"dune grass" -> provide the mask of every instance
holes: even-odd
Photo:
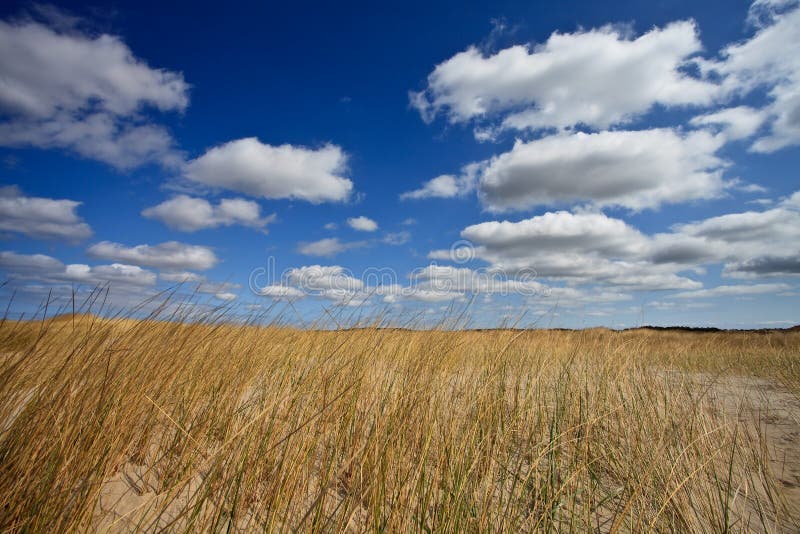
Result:
[[[104,319],[88,315],[26,322],[3,321],[0,327],[0,523],[3,532],[149,531],[454,532],[732,532],[793,530],[799,515],[777,478],[763,426],[726,412],[696,377],[758,376],[793,389],[800,383],[800,333],[699,333],[636,331],[411,331],[375,328],[329,331],[232,324],[216,319],[187,323],[152,320]]]

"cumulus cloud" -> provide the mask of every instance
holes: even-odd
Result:
[[[466,165],[462,168],[460,175],[456,176],[452,175],[442,175],[425,182],[421,188],[400,194],[400,200],[435,198],[451,198],[459,196],[463,196],[474,190],[478,174],[485,164],[479,162]]]
[[[219,260],[210,248],[173,241],[166,242],[156,245],[150,245],[144,244],[131,247],[107,241],[102,241],[91,246],[86,250],[90,256],[97,258],[174,271],[193,270],[206,270],[217,264]]]
[[[404,231],[397,232],[393,232],[387,233],[381,238],[381,242],[385,244],[397,246],[402,245],[410,241],[411,237],[410,232]]]
[[[747,20],[748,24],[758,28],[770,25],[775,21],[775,18],[789,9],[797,7],[799,3],[798,0],[754,0],[749,9]]]
[[[788,277],[793,276],[800,276],[800,245],[795,255],[785,256],[766,255],[739,262],[733,262],[725,266],[724,275],[734,278]]]
[[[468,268],[431,264],[421,269],[415,270],[410,276],[414,290],[420,290],[436,292],[451,292],[475,294],[480,293],[486,293],[517,294],[530,296],[549,292],[550,288],[537,281],[530,278],[522,278],[506,277],[503,272],[482,270],[478,271]]]
[[[721,127],[726,137],[731,140],[737,140],[747,138],[753,136],[767,119],[766,115],[762,110],[758,110],[748,106],[739,106],[735,107],[727,108],[718,111],[697,116],[690,120],[690,124],[697,126],[704,126],[713,125]]]
[[[565,306],[575,306],[592,303],[630,300],[631,296],[620,292],[593,289],[585,290],[572,287],[551,287],[528,276],[520,276],[518,272],[510,276],[495,270],[475,269],[432,264],[416,269],[409,274],[407,284],[400,284],[393,271],[366,270],[359,279],[346,268],[335,265],[313,265],[294,268],[286,271],[279,282],[254,290],[258,294],[275,299],[298,299],[308,296],[332,300],[342,305],[361,306],[376,296],[386,303],[415,302],[433,303],[440,302],[465,301],[469,295],[516,295],[526,298],[551,298]]]
[[[725,185],[721,175],[724,162],[715,154],[725,140],[701,130],[683,135],[671,129],[651,129],[639,131],[607,131],[591,134],[579,133],[551,136],[527,142],[517,141],[512,150],[490,160],[481,174],[478,188],[481,199],[490,210],[499,211],[530,208],[535,206],[585,201],[598,206],[621,206],[636,210],[657,207],[665,203],[674,203],[720,196]]]
[[[256,228],[263,229],[269,224],[275,221],[277,215],[273,214],[262,218],[260,208],[257,202],[236,198],[222,199],[215,205],[204,199],[191,197],[186,195],[178,195],[166,201],[142,211],[143,216],[161,221],[169,227],[181,231],[192,232],[197,230],[222,226],[241,225]]]
[[[625,222],[602,213],[582,212],[552,212],[519,221],[490,221],[466,227],[460,235],[473,244],[470,253],[476,258],[487,262],[494,268],[509,274],[524,269],[532,269],[541,277],[581,284],[597,283],[634,289],[694,289],[700,287],[700,283],[687,277],[686,272],[702,273],[707,265],[722,264],[724,276],[738,278],[766,278],[800,276],[800,213],[790,196],[773,209],[726,214],[688,223],[674,225],[669,232],[647,235]],[[428,256],[433,259],[452,260],[452,250],[434,250]]]
[[[701,263],[724,263],[723,275],[738,278],[754,278],[799,275],[796,265],[800,256],[800,213],[789,204],[785,202],[777,207],[760,212],[752,211],[722,215],[691,223],[674,225],[672,233],[658,234],[653,237],[650,259],[657,263],[672,263],[690,265]]]
[[[300,199],[315,203],[331,201],[343,201],[349,198],[353,188],[352,182],[343,175],[347,169],[347,156],[339,146],[329,144],[317,149],[301,147],[286,144],[277,146],[261,143],[257,138],[251,137],[228,142],[210,149],[201,156],[189,162],[184,169],[184,176],[189,180],[213,187],[235,191],[254,197],[273,199]]]
[[[350,271],[340,266],[332,266],[310,265],[291,269],[285,273],[283,282],[287,285],[295,286],[308,291],[338,290],[353,291],[361,289],[365,286],[362,281],[354,277]]]
[[[15,22],[0,21],[0,70],[3,74],[3,82],[0,86],[0,106],[4,119],[0,124],[0,145],[16,147],[64,148],[85,157],[99,160],[123,170],[149,162],[175,166],[182,161],[166,128],[147,121],[144,111],[150,109],[161,111],[183,111],[189,103],[189,87],[180,73],[152,68],[136,56],[119,37],[103,34],[96,36],[27,19]]]
[[[327,257],[331,257],[350,249],[362,247],[367,244],[363,242],[343,242],[336,238],[325,238],[320,240],[311,242],[300,243],[297,250],[301,254],[310,256]]]
[[[401,200],[410,199],[435,198],[451,198],[463,194],[466,188],[460,187],[456,177],[452,175],[442,175],[428,181],[419,189],[404,193],[400,195]]]
[[[271,285],[259,289],[258,295],[268,297],[274,299],[297,299],[305,297],[307,295],[302,291],[293,287],[278,285]]]
[[[113,284],[123,284],[141,286],[153,286],[156,281],[156,274],[138,266],[115,263],[110,265],[91,266],[83,264],[74,264],[66,265],[63,273],[56,277],[68,281],[95,284],[99,282],[107,282]]]
[[[14,278],[33,280],[49,283],[80,283],[94,285],[108,283],[114,286],[133,286],[140,287],[153,286],[156,282],[156,274],[151,271],[143,269],[137,266],[117,263],[106,265],[91,266],[83,264],[64,264],[58,260],[49,256],[39,254],[27,255],[6,251],[0,253],[0,268],[6,271]]]
[[[417,287],[388,286],[379,288],[376,293],[382,296],[385,303],[394,303],[402,301],[416,301],[426,303],[432,303],[465,300],[464,293],[450,291],[425,289]]]
[[[8,271],[19,273],[31,273],[54,272],[63,269],[63,264],[58,260],[52,257],[41,254],[34,254],[30,255],[24,254],[18,254],[12,251],[4,251],[0,253],[0,267]]]
[[[279,283],[273,284],[257,289],[257,294],[274,299],[295,300],[308,296],[312,296],[332,300],[345,305],[360,305],[367,301],[372,294],[364,292],[364,284],[361,280],[354,277],[351,272],[343,267],[334,265],[330,266],[310,265],[290,269],[283,274]]]
[[[767,91],[770,101],[761,112],[768,122],[770,131],[755,141],[751,148],[757,152],[770,153],[785,147],[800,143],[800,46],[800,10],[796,1],[767,0],[754,2],[750,14],[750,21],[755,23],[757,31],[750,39],[727,46],[722,50],[720,59],[699,62],[703,71],[721,78],[720,94],[729,97],[742,97],[760,88]]]
[[[487,56],[474,45],[438,65],[428,77],[426,90],[410,94],[411,102],[426,121],[443,112],[454,123],[478,119],[490,120],[501,114],[500,127],[517,129],[564,128],[579,124],[602,128],[628,121],[647,111],[655,104],[667,106],[709,104],[716,93],[715,85],[687,74],[686,67],[692,64],[693,57],[702,47],[693,21],[680,21],[633,38],[629,29],[617,25],[572,33],[553,33],[545,43],[538,45],[516,45]]]
[[[369,232],[375,232],[378,228],[378,224],[373,220],[367,217],[363,216],[359,216],[357,217],[352,217],[347,219],[347,223],[352,229],[360,231]]]
[[[87,238],[92,234],[91,228],[79,216],[76,212],[81,203],[71,200],[24,196],[16,186],[0,187],[0,231],[18,233],[34,238],[53,239],[63,239],[75,241]]]
[[[651,245],[649,238],[623,221],[600,213],[574,213],[559,211],[515,222],[505,221],[490,221],[470,226],[461,231],[461,236],[475,244],[474,253],[477,258],[488,262],[496,269],[505,273],[513,273],[525,270],[536,273],[539,277],[584,284],[597,283],[640,290],[687,289],[700,287],[701,283],[677,274],[678,269],[673,266],[655,264],[647,259]],[[433,251],[429,257],[443,260],[451,251]]]
[[[725,285],[712,288],[678,293],[672,296],[674,298],[690,299],[695,298],[709,298],[731,296],[741,296],[767,294],[776,293],[792,289],[788,284],[772,283],[764,284],[740,285]]]

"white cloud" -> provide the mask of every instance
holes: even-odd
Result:
[[[800,275],[800,213],[785,202],[778,207],[759,212],[752,211],[722,215],[691,223],[675,225],[672,233],[655,235],[651,245],[651,258],[653,262],[692,265],[700,263],[724,263],[723,275],[736,278],[762,278]]]
[[[777,16],[791,8],[797,7],[799,0],[754,0],[749,9],[747,21],[749,24],[758,28],[772,24]]]
[[[232,141],[212,148],[186,165],[184,175],[188,179],[208,186],[236,191],[255,197],[274,199],[300,199],[315,203],[330,201],[343,201],[349,198],[353,187],[352,182],[343,176],[347,167],[347,156],[339,146],[329,144],[317,149],[286,145],[274,146],[261,143],[257,138],[252,137]]]
[[[9,271],[19,273],[32,273],[53,272],[63,269],[63,264],[58,260],[49,256],[41,254],[25,255],[27,254],[20,254],[10,251],[2,251],[0,254],[0,267]]]
[[[0,187],[0,231],[19,233],[33,238],[60,239],[75,241],[87,238],[92,234],[91,228],[75,212],[82,203],[71,200],[24,196],[16,186]]]
[[[91,266],[82,264],[74,264],[66,265],[63,273],[56,277],[65,281],[80,282],[94,284],[101,282],[107,282],[113,284],[122,284],[140,286],[153,286],[156,281],[156,274],[138,266],[115,263],[110,265]]]
[[[231,301],[236,299],[237,295],[233,293],[229,292],[222,292],[214,294],[215,298],[226,301]]]
[[[792,209],[800,209],[800,191],[796,191],[791,195],[781,201],[781,206],[786,207]]]
[[[743,192],[748,193],[765,193],[769,190],[767,188],[758,184],[748,183],[745,182],[739,178],[735,178],[730,180],[726,183],[726,187]]]
[[[500,127],[518,129],[563,128],[578,124],[601,128],[625,122],[647,111],[656,103],[668,106],[710,103],[716,91],[715,86],[686,74],[683,68],[692,63],[692,56],[702,49],[693,21],[680,21],[655,29],[633,39],[627,27],[611,26],[572,33],[553,33],[544,44],[531,46],[519,45],[504,49],[488,57],[473,46],[438,65],[428,77],[426,90],[411,94],[411,102],[428,122],[438,113],[445,112],[450,122],[464,122],[474,118],[489,119],[498,114],[505,114]]]
[[[600,213],[588,213],[574,214],[564,211],[545,214],[516,222],[504,221],[491,221],[469,226],[461,232],[461,236],[471,241],[487,247],[487,252],[503,250],[504,254],[511,256],[527,256],[533,250],[545,253],[555,253],[560,251],[575,250],[586,252],[597,252],[610,257],[630,257],[642,252],[646,244],[645,237],[638,231],[621,220],[612,218]]]
[[[490,210],[526,209],[534,206],[586,201],[598,206],[621,206],[636,210],[657,207],[664,203],[674,203],[720,196],[725,185],[721,175],[724,162],[714,154],[725,140],[700,130],[682,135],[670,129],[653,129],[638,131],[606,131],[593,134],[580,133],[552,136],[528,142],[517,141],[511,151],[490,159],[480,177],[479,196]]]
[[[143,269],[137,266],[116,263],[109,265],[103,265],[91,266],[83,264],[64,264],[58,260],[49,256],[39,254],[27,255],[6,251],[0,253],[0,268],[10,273],[13,278],[36,280],[50,284],[65,282],[94,285],[106,283],[121,287],[133,286],[140,287],[153,286],[156,282],[156,274],[151,271]]]
[[[336,238],[325,238],[317,241],[302,243],[298,246],[298,252],[304,255],[324,257],[331,257],[347,250],[360,247],[365,246],[365,242],[343,242]]]
[[[598,284],[639,290],[698,289],[701,283],[688,277],[686,273],[703,274],[707,265],[720,264],[723,268],[723,276],[750,279],[800,276],[800,215],[795,194],[784,199],[773,209],[726,214],[688,223],[674,225],[669,232],[647,235],[622,220],[597,212],[551,212],[518,221],[489,221],[467,227],[460,234],[466,241],[467,254],[455,254],[453,250],[434,250],[429,255],[430,259],[456,261],[464,257],[486,261],[494,269],[507,275],[526,271],[544,279],[564,281],[570,284]]]
[[[325,230],[332,231],[337,229],[338,227],[337,223],[331,222],[330,223],[326,223],[323,227]]]
[[[769,0],[753,2],[750,20],[756,23],[757,31],[751,39],[725,47],[721,53],[721,60],[699,61],[703,71],[721,77],[720,94],[729,97],[742,97],[759,88],[767,90],[770,102],[760,113],[769,120],[770,130],[768,134],[756,140],[751,149],[757,152],[769,153],[800,142],[800,44],[800,10],[797,2]]]
[[[341,304],[356,306],[362,304],[368,300],[371,294],[364,291],[364,283],[353,276],[351,272],[343,267],[335,265],[331,266],[312,265],[294,268],[283,273],[280,283],[257,289],[257,294],[275,299],[286,299],[293,300],[309,296],[324,298],[335,301]]]
[[[400,194],[400,200],[435,198],[451,198],[468,194],[474,190],[479,173],[485,166],[484,162],[467,164],[463,167],[459,176],[447,175],[442,175],[425,182],[421,188],[411,191]]]
[[[190,197],[186,195],[178,195],[166,201],[142,211],[142,215],[146,217],[159,220],[171,228],[183,231],[190,232],[202,229],[223,226],[240,225],[263,229],[269,224],[275,221],[277,215],[273,214],[262,218],[259,203],[239,198],[221,199],[218,204],[214,205],[204,199]]]
[[[440,291],[416,288],[414,287],[396,287],[380,288],[377,293],[383,295],[383,301],[387,303],[394,303],[403,300],[407,300],[431,303],[444,302],[458,300],[464,300],[464,295],[460,293],[448,291]]]
[[[400,195],[401,200],[410,199],[435,198],[451,198],[460,195],[464,193],[464,189],[460,188],[456,177],[452,175],[441,175],[427,182],[419,189],[404,193]]]
[[[749,249],[756,247],[767,250],[782,242],[800,240],[800,213],[783,208],[777,208],[759,212],[752,211],[722,215],[691,223],[675,225],[674,229],[679,234],[712,240],[723,241],[729,244],[742,243]]]
[[[726,265],[723,274],[732,278],[759,278],[782,277],[793,277],[800,276],[800,249],[792,255],[765,255],[738,262],[733,262]]]
[[[647,258],[651,249],[651,240],[623,221],[609,217],[601,213],[572,213],[562,211],[549,213],[516,222],[504,221],[490,221],[466,227],[460,235],[476,245],[473,251],[475,256],[490,263],[494,269],[507,274],[526,271],[543,278],[586,284],[597,283],[640,290],[687,289],[700,287],[701,283],[678,275],[676,266],[655,264]],[[445,259],[451,251],[433,251],[430,256],[435,259]]]
[[[731,140],[736,140],[750,137],[756,133],[767,118],[766,114],[761,110],[757,110],[748,106],[737,106],[694,117],[690,120],[690,124],[697,126],[717,125],[722,127],[722,130],[727,138]]]
[[[278,285],[272,285],[261,288],[258,292],[259,295],[275,299],[296,299],[305,297],[307,295],[302,291],[293,287]]]
[[[684,298],[688,299],[695,298],[708,298],[730,296],[739,296],[777,293],[791,289],[788,284],[774,283],[767,283],[765,284],[739,285],[725,285],[712,288],[678,293],[672,296],[672,298]]]
[[[142,112],[147,108],[163,111],[183,110],[187,107],[189,87],[180,73],[152,68],[135,56],[120,38],[105,34],[94,36],[82,33],[73,28],[67,31],[27,20],[20,22],[0,22],[0,70],[3,74],[3,82],[0,86],[0,108],[6,120],[0,123],[0,144],[7,146],[32,146],[44,148],[64,148],[125,170],[151,161],[175,167],[181,159],[167,130],[160,126],[148,123]]]
[[[174,271],[191,270],[206,270],[216,265],[219,260],[211,249],[207,247],[182,243],[174,241],[165,242],[157,245],[150,245],[144,244],[130,247],[117,243],[103,241],[90,246],[87,250],[89,255],[98,258]]]
[[[370,232],[376,231],[378,228],[378,224],[373,220],[364,216],[357,217],[347,218],[347,223],[351,228],[359,231]]]
[[[538,280],[557,280],[573,285],[599,285],[636,290],[699,289],[703,284],[689,277],[691,273],[702,274],[708,265],[723,265],[723,276],[750,279],[800,276],[800,211],[795,194],[782,200],[777,207],[767,210],[725,214],[689,223],[673,225],[670,232],[647,235],[622,220],[598,212],[586,211],[571,213],[566,211],[552,212],[518,221],[489,221],[467,227],[460,234],[466,241],[467,254],[455,254],[453,250],[434,250],[428,255],[433,260],[458,261],[463,257],[486,261],[492,269],[508,276],[524,272],[536,274]],[[558,295],[559,288],[552,288],[553,294]],[[574,300],[574,295],[560,295]]]
[[[411,237],[410,233],[406,231],[395,232],[387,233],[381,238],[381,242],[389,245],[393,245],[397,246],[402,245],[410,241]]]
[[[282,282],[286,285],[294,286],[306,291],[340,290],[349,291],[354,291],[362,289],[364,285],[362,281],[354,277],[350,271],[340,266],[330,266],[312,265],[291,269],[286,273]]]
[[[180,283],[200,283],[206,280],[205,276],[191,272],[186,271],[182,272],[168,272],[159,274],[159,278],[165,281]]]
[[[455,267],[432,264],[420,269],[416,270],[410,275],[414,290],[422,290],[436,292],[520,294],[529,296],[549,292],[550,288],[533,279],[508,277],[497,271],[475,270],[463,267]]]

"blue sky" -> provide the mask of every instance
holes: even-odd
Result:
[[[727,327],[781,327],[799,323],[800,189],[796,173],[800,138],[800,8],[795,0],[758,0],[750,2],[460,2],[294,6],[262,4],[214,5],[117,2],[101,6],[6,2],[0,10],[0,261],[5,301],[13,295],[15,313],[33,313],[50,292],[59,305],[98,286],[109,287],[113,307],[128,307],[180,282],[182,295],[197,290],[201,306],[229,305],[242,314],[270,309],[304,325],[335,307],[341,316],[384,315],[390,323],[437,321],[451,310],[467,307],[471,326],[490,326],[516,321],[566,327],[687,324]]]

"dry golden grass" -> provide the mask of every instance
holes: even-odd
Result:
[[[4,532],[109,531],[212,531],[531,532],[721,532],[776,531],[797,532],[800,458],[796,442],[776,440],[775,431],[795,432],[800,365],[800,333],[700,333],[637,331],[407,331],[375,328],[333,331],[308,331],[207,322],[194,324],[84,316],[36,322],[3,322],[0,328],[0,525]]]

